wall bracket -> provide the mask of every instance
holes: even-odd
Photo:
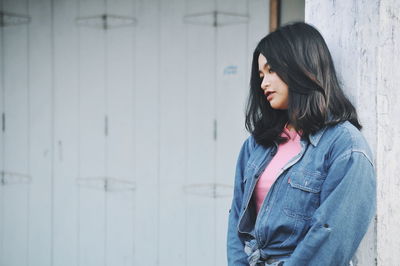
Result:
[[[183,17],[183,21],[188,24],[203,25],[216,27],[237,24],[248,23],[249,19],[248,15],[234,13],[215,11],[210,12],[191,14],[187,15]]]
[[[233,186],[224,184],[212,183],[206,183],[202,184],[193,184],[187,185],[183,187],[185,193],[198,196],[216,198],[230,197],[232,194]]]
[[[136,189],[136,184],[132,181],[115,178],[109,177],[86,177],[82,178],[77,178],[77,184],[82,187],[100,190],[108,191],[112,192],[117,191],[127,191],[132,190],[132,191]]]
[[[132,17],[116,15],[106,14],[101,14],[103,15],[99,15],[77,18],[76,21],[77,25],[79,26],[97,28],[106,30],[109,29],[121,27],[134,26],[138,23],[136,19]]]
[[[28,184],[31,183],[31,176],[26,174],[17,173],[13,172],[1,171],[0,174],[0,184],[4,186],[5,185]]]
[[[12,26],[17,25],[29,24],[31,20],[31,19],[29,16],[5,12],[4,11],[0,11],[0,27]]]

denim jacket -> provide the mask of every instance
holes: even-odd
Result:
[[[337,266],[348,265],[365,233],[375,213],[376,205],[376,179],[372,153],[362,133],[347,121],[336,125],[322,129],[307,139],[301,139],[301,152],[287,163],[282,169],[267,195],[257,215],[252,196],[256,184],[263,171],[276,152],[277,146],[266,148],[256,143],[252,136],[248,137],[242,147],[237,161],[232,204],[229,213],[227,245],[228,266],[255,265],[270,258],[285,258],[284,266]]]

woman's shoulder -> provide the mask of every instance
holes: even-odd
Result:
[[[242,145],[242,149],[243,148],[250,152],[256,149],[258,145],[253,135],[251,133],[244,141]]]
[[[337,151],[343,154],[346,153],[351,153],[358,152],[364,154],[372,164],[373,162],[373,154],[369,145],[367,141],[361,131],[351,123],[348,121],[344,121],[326,129],[323,136],[322,141],[330,145],[333,152]]]
[[[273,147],[270,146],[266,147],[257,141],[255,137],[251,134],[250,134],[244,141],[242,146],[246,148],[248,151],[252,152],[256,150],[258,154],[263,154],[266,152],[271,151],[269,150]]]

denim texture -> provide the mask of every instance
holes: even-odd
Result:
[[[258,214],[251,198],[256,184],[263,171],[276,152],[277,146],[266,148],[256,143],[251,135],[243,144],[237,161],[232,204],[229,213],[227,244],[228,266],[258,265],[267,259],[285,257],[284,266],[304,265],[311,266],[317,265],[332,266],[348,265],[367,230],[376,210],[376,177],[372,153],[362,133],[348,121],[322,129],[307,139],[301,139],[301,152],[287,163],[282,169],[277,179],[266,196]]]

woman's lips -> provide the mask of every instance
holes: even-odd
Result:
[[[273,94],[276,92],[267,92],[266,95],[268,101],[271,101],[273,97]]]

